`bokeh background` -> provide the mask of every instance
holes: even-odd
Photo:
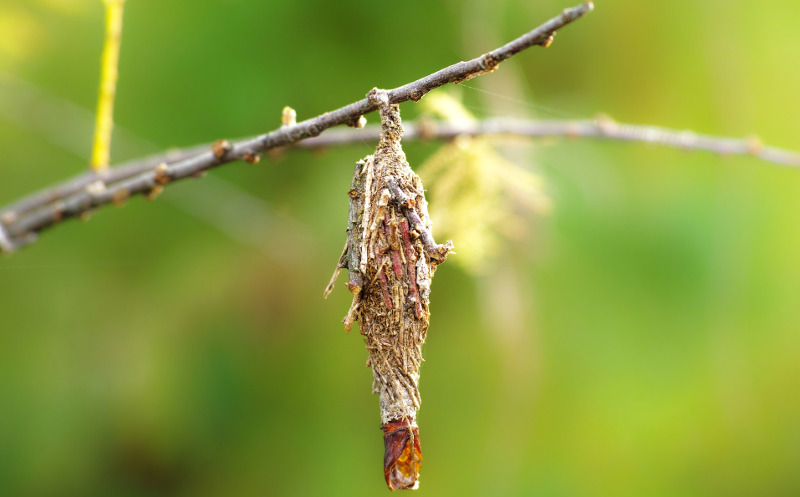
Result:
[[[797,496],[800,484],[800,172],[751,159],[586,139],[497,143],[498,153],[539,177],[552,207],[507,227],[498,222],[499,242],[479,264],[465,265],[455,255],[437,271],[422,383],[421,433],[425,457],[419,495],[652,496]],[[154,202],[134,198],[123,208],[104,208],[88,222],[70,221],[42,234],[39,241],[0,262],[0,496],[128,496],[385,495],[377,403],[361,337],[341,329],[350,298],[341,284],[326,302],[321,297],[344,241],[352,163],[370,152],[374,143],[359,143],[318,153],[296,150],[250,164],[230,164],[199,180],[173,184]],[[418,2],[197,0],[190,2],[130,0],[126,7],[112,159],[116,162],[168,149],[275,129],[286,104],[303,119],[360,99],[372,86],[393,87],[494,48],[558,13],[568,1]],[[603,112],[617,119],[738,137],[756,133],[768,144],[800,149],[799,4],[793,0],[673,2],[599,1],[595,12],[559,33],[552,47],[527,51],[450,93],[477,117],[584,118]],[[101,0],[0,0],[0,205],[84,170],[88,163],[103,30]],[[406,144],[411,165],[422,164],[441,144]],[[471,249],[439,223],[439,237],[451,236],[465,258]],[[421,114],[423,106],[409,102],[401,107],[407,120]]]

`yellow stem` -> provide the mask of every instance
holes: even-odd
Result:
[[[105,39],[101,63],[101,76],[94,138],[91,161],[91,167],[96,171],[101,171],[107,168],[109,164],[111,136],[113,127],[113,108],[118,76],[118,65],[121,36],[124,0],[103,0],[106,8],[106,26]]]

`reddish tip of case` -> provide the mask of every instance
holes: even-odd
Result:
[[[383,425],[385,450],[384,461],[384,474],[389,490],[417,488],[422,456],[418,428],[412,425],[406,420],[395,419]]]

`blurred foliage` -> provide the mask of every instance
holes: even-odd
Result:
[[[800,173],[751,160],[628,144],[558,140],[498,152],[539,175],[554,207],[550,216],[528,220],[528,237],[493,249],[500,252],[489,273],[478,278],[449,262],[437,270],[422,386],[421,434],[425,457],[419,495],[654,496],[791,496],[800,494],[800,365],[800,257]],[[350,295],[340,287],[326,302],[320,298],[343,244],[352,164],[375,146],[365,143],[316,154],[295,150],[254,165],[227,165],[200,181],[173,185],[154,203],[137,198],[121,209],[103,209],[88,223],[67,222],[0,264],[3,331],[0,335],[0,494],[11,496],[375,495],[384,492],[378,410],[361,338],[341,330]],[[566,4],[552,1],[440,2],[259,2],[236,0],[173,2],[131,0],[126,6],[112,161],[119,161],[172,147],[261,132],[279,126],[281,109],[290,104],[303,119],[361,98],[373,86],[392,87],[495,47],[559,12]],[[791,56],[800,43],[798,2],[649,2],[598,0],[595,13],[560,32],[551,48],[530,50],[503,64],[497,72],[463,84],[463,100],[472,114],[572,118],[606,112],[617,119],[736,136],[757,133],[769,144],[800,149],[795,121],[800,113],[800,67]],[[0,204],[79,172],[88,164],[103,31],[101,0],[0,0]],[[420,164],[439,149],[433,142],[405,146],[411,165]],[[409,102],[401,107],[407,120],[421,111]],[[522,315],[500,312],[517,299]]]
[[[532,213],[544,214],[550,210],[550,201],[543,192],[541,179],[523,167],[518,166],[503,157],[495,148],[496,137],[472,137],[464,135],[443,146],[420,166],[419,173],[436,202],[430,210],[431,217],[437,221],[436,232],[439,238],[459,240],[458,257],[451,258],[476,274],[490,270],[490,260],[500,258],[505,244],[518,241],[520,234],[527,233]],[[439,120],[474,122],[474,118],[460,103],[458,99],[443,90],[436,90],[422,101],[423,108],[436,116]]]

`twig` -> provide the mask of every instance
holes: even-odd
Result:
[[[528,137],[547,137],[586,138],[642,142],[686,150],[702,150],[715,152],[721,155],[749,155],[768,162],[800,168],[800,152],[765,145],[758,137],[735,138],[700,134],[687,130],[683,131],[654,126],[617,123],[604,115],[595,119],[573,120],[530,120],[507,118],[497,118],[471,122],[445,122],[425,121],[404,123],[404,140],[450,139],[460,135],[478,136],[489,135],[502,135]],[[318,148],[377,140],[380,134],[380,126],[368,126],[359,130],[336,130],[305,141],[299,145],[305,148]]]
[[[44,189],[29,195],[0,209],[1,221],[10,223],[9,218],[16,219],[31,211],[79,192],[90,184],[101,181],[109,185],[135,176],[147,172],[151,172],[161,163],[171,164],[203,153],[210,149],[211,144],[196,146],[137,159],[120,164],[101,171],[90,170],[63,182]]]
[[[124,0],[104,0],[106,11],[106,32],[101,65],[101,75],[95,131],[91,161],[92,170],[101,171],[107,169],[109,164],[111,136],[113,127],[113,108],[118,76],[118,64],[121,39]]]
[[[460,135],[478,136],[501,135],[527,137],[584,138],[645,142],[685,150],[705,150],[724,155],[749,155],[768,162],[800,168],[800,153],[793,151],[764,145],[757,137],[735,138],[707,135],[652,126],[616,123],[605,116],[592,120],[526,120],[507,118],[498,118],[459,123],[430,121],[404,122],[404,141],[450,139]],[[112,184],[155,169],[161,163],[170,164],[209,150],[210,144],[171,151],[167,153],[130,161],[114,167],[101,174],[91,171],[82,174],[62,183],[28,196],[0,210],[0,217],[21,216],[26,213],[69,196],[99,180]],[[377,141],[380,135],[380,126],[373,125],[360,129],[333,129],[317,137],[310,138],[294,144],[301,148],[314,149],[373,141]]]
[[[405,141],[443,139],[451,139],[459,135],[480,136],[500,135],[528,137],[583,138],[644,142],[686,150],[705,150],[724,155],[749,155],[768,162],[800,168],[800,152],[766,146],[755,136],[741,139],[700,134],[659,127],[617,123],[604,116],[593,120],[524,120],[508,118],[499,118],[461,123],[425,121],[404,123]],[[200,145],[127,162],[101,173],[89,171],[64,182],[24,198],[0,210],[2,221],[10,224],[32,211],[57,202],[99,181],[110,185],[153,170],[161,163],[174,163],[196,155],[208,149],[211,145]],[[338,129],[294,144],[300,148],[315,149],[377,140],[380,135],[380,126],[375,125],[359,129]],[[3,244],[0,248],[6,250],[11,245]]]
[[[254,160],[261,152],[319,135],[323,131],[339,124],[358,123],[363,115],[377,110],[378,104],[365,98],[359,101],[290,126],[285,126],[263,135],[233,144],[223,140],[216,142],[212,149],[170,164],[163,163],[153,169],[113,183],[105,175],[113,175],[113,169],[98,173],[97,179],[104,180],[85,184],[83,177],[68,188],[36,194],[52,200],[49,204],[22,212],[11,208],[3,209],[0,220],[15,245],[31,241],[39,231],[69,218],[80,216],[94,209],[111,203],[122,204],[130,195],[143,194],[152,196],[160,191],[167,183],[189,177],[195,177],[207,170],[222,164],[242,159]],[[388,91],[389,102],[395,104],[411,100],[417,101],[431,90],[448,83],[457,83],[496,69],[500,62],[531,46],[550,44],[556,31],[594,9],[590,0],[575,7],[566,9],[562,13],[506,45],[469,61],[452,65],[413,82]],[[24,199],[14,205],[36,206],[40,203]],[[64,197],[64,191],[70,191],[73,185],[81,185],[80,189]]]

